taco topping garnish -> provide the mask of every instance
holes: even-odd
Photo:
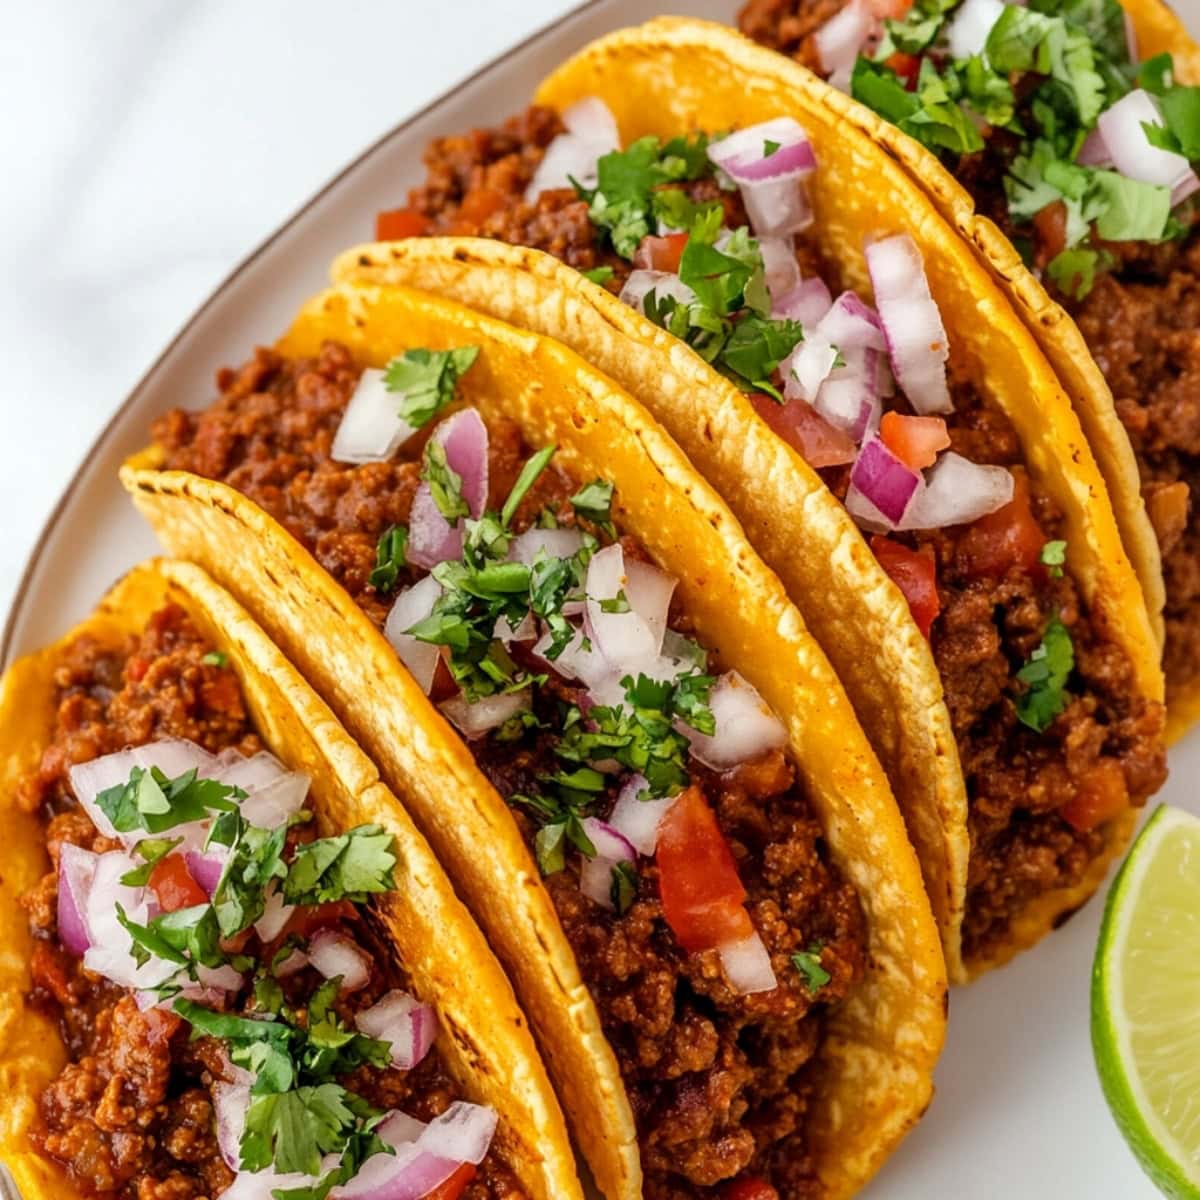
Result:
[[[1026,474],[1017,433],[953,358],[915,246],[905,236],[882,238],[866,248],[877,307],[825,284],[831,274],[805,236],[804,179],[815,166],[800,125],[776,119],[726,137],[644,138],[618,151],[614,123],[589,99],[560,117],[536,106],[499,129],[436,140],[426,152],[427,180],[408,197],[425,233],[488,236],[545,250],[583,271],[609,270],[605,286],[688,343],[748,393],[758,413],[816,469],[867,533],[878,561],[903,593],[939,667],[970,798],[971,860],[963,940],[968,957],[1004,940],[1012,916],[1039,894],[1078,883],[1105,845],[1103,823],[1122,808],[1114,799],[1124,787],[1125,803],[1141,804],[1165,778],[1160,706],[1135,696],[1131,664],[1092,619],[1063,563],[1069,556],[1057,509]]]
[[[1146,507],[1162,551],[1166,591],[1164,664],[1169,704],[1200,683],[1200,595],[1195,564],[1200,554],[1200,528],[1189,518],[1200,478],[1197,406],[1196,330],[1200,328],[1200,245],[1194,232],[1200,133],[1200,89],[1177,83],[1169,54],[1140,61],[1130,21],[1115,0],[1090,5],[1042,1],[1022,7],[993,0],[843,5],[829,0],[752,0],[740,13],[742,31],[849,88],[853,95],[943,158],[982,213],[1000,225],[1050,292],[1072,314],[1110,388],[1137,457]]]
[[[40,1148],[65,1165],[84,1194],[146,1200],[226,1196],[234,1200],[314,1200],[381,1195],[403,1185],[412,1196],[520,1197],[515,1180],[489,1150],[497,1114],[459,1098],[434,1046],[435,1010],[407,992],[405,974],[362,904],[394,887],[392,837],[376,825],[318,838],[306,803],[308,778],[285,769],[260,743],[246,713],[237,678],[180,609],[169,605],[154,615],[144,633],[117,653],[84,636],[71,645],[56,675],[59,698],[53,740],[22,787],[22,804],[47,816],[46,840],[55,867],[23,900],[34,936],[33,1001],[59,1019],[69,1061],[41,1095]]]
[[[155,429],[172,465],[228,480],[285,522],[380,626],[416,679],[467,739],[481,768],[510,807],[537,863],[619,1062],[638,1124],[646,1195],[661,1200],[766,1177],[781,1193],[802,1195],[816,1186],[803,1132],[825,1013],[847,996],[865,971],[865,923],[856,894],[830,860],[801,782],[783,750],[784,728],[744,679],[722,669],[689,634],[686,615],[672,599],[674,583],[621,528],[620,498],[607,480],[567,478],[548,447],[531,450],[510,423],[485,421],[470,407],[434,419],[387,461],[344,465],[329,452],[359,389],[375,385],[342,347],[328,343],[317,360],[293,361],[264,350],[241,372],[224,374],[222,399],[204,414],[171,413]],[[385,591],[370,582],[382,559],[389,565]]]

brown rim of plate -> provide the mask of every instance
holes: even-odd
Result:
[[[528,36],[498,53],[371,142],[365,149],[327,180],[263,240],[242,257],[184,322],[119,404],[85,450],[79,462],[39,530],[26,559],[0,633],[0,672],[11,665],[17,613],[26,603],[35,570],[67,504],[79,487],[87,464],[115,433],[116,428],[148,387],[153,376],[202,317],[221,299],[224,293],[321,200],[386,144],[407,131],[411,126],[465,88],[502,66],[512,57],[583,14],[612,0],[585,0],[561,16],[535,29]],[[0,1174],[0,1200],[5,1200],[5,1180]]]

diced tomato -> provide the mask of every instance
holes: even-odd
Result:
[[[689,234],[684,232],[660,236],[648,235],[643,237],[636,250],[633,261],[636,267],[674,273],[678,273],[682,254],[689,238]]]
[[[854,462],[858,448],[849,436],[831,425],[809,404],[799,399],[791,400],[782,405],[762,393],[750,393],[751,402],[758,413],[776,434],[796,449],[809,465],[816,469]]]
[[[1067,210],[1063,201],[1057,200],[1040,209],[1032,218],[1035,231],[1037,244],[1036,260],[1038,265],[1043,267],[1065,249],[1067,237]]]
[[[885,445],[903,462],[915,470],[921,470],[933,465],[939,452],[951,445],[945,421],[940,417],[912,416],[889,412],[883,415],[880,427],[880,436]]]
[[[429,221],[423,214],[411,209],[404,208],[379,212],[376,218],[376,239],[380,241],[398,240],[410,237],[422,236],[429,231]]]
[[[874,16],[880,19],[900,19],[907,13],[912,6],[913,0],[868,0],[868,8]]]
[[[733,1180],[722,1187],[720,1194],[721,1200],[779,1200],[779,1194],[776,1189],[758,1177],[748,1177]]]
[[[1080,832],[1089,832],[1120,814],[1128,806],[1129,798],[1123,771],[1115,759],[1101,759],[1090,768],[1080,783],[1074,796],[1060,810],[1063,819]]]
[[[685,950],[692,951],[709,949],[749,935],[753,927],[743,903],[747,893],[740,880],[734,858],[714,814],[698,788],[691,787],[682,792],[661,823],[657,851],[660,895],[666,920]]]
[[[464,1163],[443,1183],[427,1194],[424,1200],[456,1200],[462,1193],[467,1185],[476,1175],[477,1169],[473,1164]]]
[[[890,68],[905,84],[907,90],[912,91],[916,89],[920,72],[921,61],[920,57],[900,51],[896,51],[885,60],[884,65]]]
[[[125,668],[125,674],[132,682],[140,682],[145,675],[150,665],[146,660],[136,656],[132,656],[126,661]]]
[[[1030,505],[1028,481],[1024,474],[1014,473],[1014,498],[1002,508],[979,519],[967,529],[960,544],[960,552],[968,574],[974,577],[1001,577],[1013,566],[1028,572],[1040,569],[1040,554],[1047,539],[1035,520]]]
[[[63,1008],[72,1006],[77,1001],[72,992],[64,951],[57,944],[38,939],[34,944],[30,962],[31,979],[35,988],[40,988],[51,993]]]
[[[458,217],[460,221],[479,224],[503,208],[507,202],[505,194],[489,188],[476,188],[467,192],[459,206]]]
[[[289,937],[306,938],[319,929],[332,925],[344,920],[356,919],[357,911],[351,902],[343,900],[333,902],[312,906],[300,906],[295,909],[279,934],[265,949],[264,957],[270,957],[284,942]]]
[[[149,877],[149,885],[155,894],[160,908],[167,912],[209,903],[209,896],[191,875],[182,854],[175,853],[165,856],[156,863]]]
[[[459,692],[460,688],[453,677],[443,655],[437,662],[430,691],[430,698],[435,704],[450,698]]]
[[[931,555],[914,551],[900,543],[880,535],[871,537],[871,548],[880,564],[905,597],[914,620],[924,636],[928,638],[931,626],[941,608],[936,585],[936,565]]]

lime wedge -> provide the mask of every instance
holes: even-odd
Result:
[[[1106,1098],[1119,1127],[1144,1169],[1164,1194],[1177,1200],[1200,1200],[1200,818],[1165,806],[1158,808],[1135,842],[1110,892],[1092,973],[1091,1030],[1096,1061]]]

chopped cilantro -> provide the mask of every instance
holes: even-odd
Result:
[[[791,961],[804,980],[810,995],[814,995],[832,980],[831,974],[822,967],[820,958],[821,948],[819,942],[809,945],[807,950],[794,953],[791,957]]]
[[[1094,284],[1097,270],[1106,260],[1106,252],[1088,247],[1074,247],[1060,252],[1046,265],[1046,272],[1062,293],[1080,301],[1089,294]]]
[[[469,507],[462,493],[463,479],[449,466],[444,446],[433,438],[426,443],[420,476],[428,485],[437,509],[445,520],[452,524],[459,519],[470,515]]]
[[[639,878],[634,865],[626,860],[612,865],[610,895],[614,908],[619,915],[625,915],[638,895]]]
[[[362,904],[370,895],[393,890],[396,886],[393,872],[396,862],[394,838],[379,825],[365,823],[337,836],[320,839],[298,846],[283,885],[284,900],[290,904],[322,904],[343,899]]]
[[[1158,99],[1164,125],[1144,124],[1143,127],[1151,144],[1166,150],[1181,154],[1189,160],[1200,159],[1200,87],[1175,86],[1162,92]]]
[[[392,359],[385,368],[384,381],[387,391],[401,393],[399,414],[413,429],[420,429],[454,401],[458,381],[477,359],[479,347],[466,346],[450,350],[411,349]]]
[[[1017,716],[1022,723],[1039,733],[1044,731],[1065,708],[1067,701],[1065,686],[1074,666],[1073,644],[1068,631],[1059,617],[1055,616],[1047,625],[1041,642],[1024,666],[1017,673],[1017,678],[1027,686],[1027,690],[1016,699]]]
[[[1038,558],[1042,564],[1048,567],[1050,576],[1057,578],[1062,577],[1066,556],[1067,541],[1063,540],[1052,540],[1045,543]]]
[[[136,766],[131,769],[129,781],[104,790],[96,798],[98,805],[119,832],[132,832],[139,829],[154,834],[162,833],[178,825],[207,818],[211,812],[236,812],[238,800],[244,799],[246,794],[238,788],[212,780],[198,778],[195,767],[173,779],[167,777],[158,767],[144,768]]]
[[[219,668],[223,668],[227,665],[228,657],[224,652],[218,651],[213,651],[204,655],[201,659],[202,664]]]
[[[611,537],[615,538],[615,529],[612,522],[611,512],[614,489],[611,482],[601,479],[595,479],[581,487],[570,499],[573,510],[578,516],[591,522],[600,528]]]
[[[602,286],[611,280],[614,274],[614,269],[610,266],[600,266],[581,272],[582,275],[591,282]]]
[[[144,865],[133,870],[120,877],[120,882],[126,886],[139,887],[146,886],[155,866],[164,857],[183,842],[184,838],[154,838],[140,840],[134,848],[138,854],[144,861]]]
[[[792,320],[774,320],[749,313],[735,325],[717,360],[717,365],[726,374],[782,402],[782,399],[770,381],[771,376],[781,363],[804,338],[802,324]]]
[[[768,139],[764,139],[763,148],[763,157],[769,157],[774,154],[780,149],[781,143]]]
[[[623,589],[619,589],[617,596],[599,600],[601,612],[613,614],[621,614],[631,612],[631,607]]]
[[[380,537],[376,553],[376,564],[369,577],[369,584],[381,595],[386,595],[394,590],[400,570],[407,566],[407,553],[408,531],[405,526],[397,524],[389,527]]]
[[[510,525],[519,505],[545,469],[555,454],[556,448],[553,444],[540,450],[526,461],[501,510],[501,523],[506,528]]]
[[[210,843],[227,846],[231,851],[228,862],[212,898],[212,905],[222,935],[229,938],[248,928],[264,914],[267,888],[273,880],[282,880],[288,875],[288,868],[283,859],[288,827],[285,823],[272,831],[252,826],[235,813],[222,816],[215,821],[209,837]]]

